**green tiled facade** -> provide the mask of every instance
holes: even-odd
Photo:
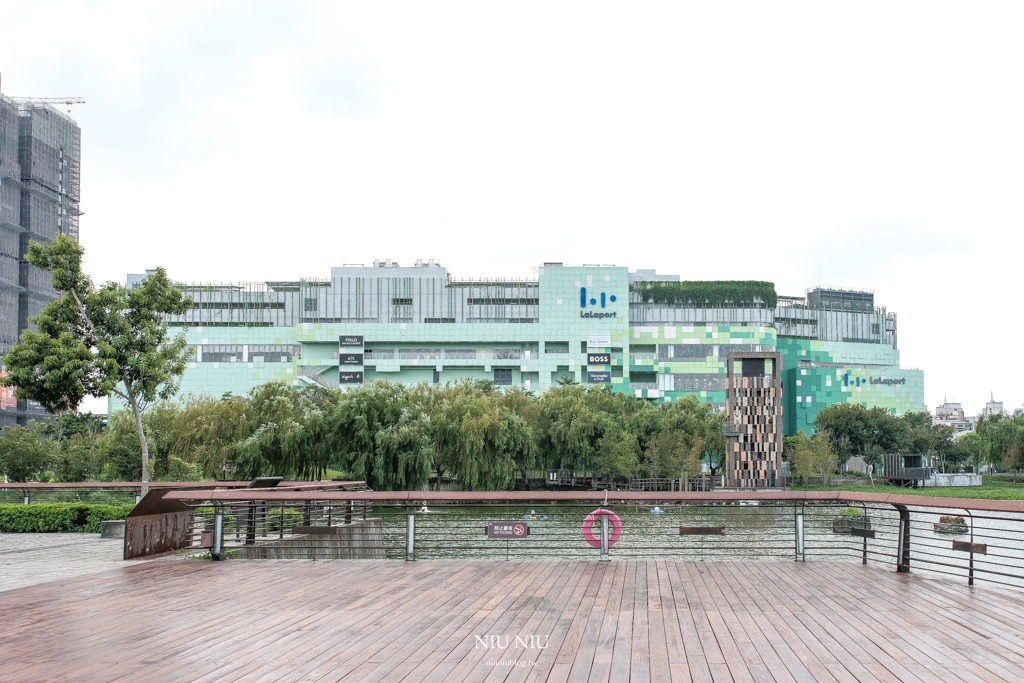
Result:
[[[883,340],[848,342],[780,337],[772,309],[678,310],[653,311],[630,295],[630,281],[640,276],[624,267],[544,265],[530,281],[456,281],[434,264],[415,268],[379,267],[333,269],[331,280],[267,284],[263,287],[188,288],[196,301],[196,311],[170,323],[174,332],[185,328],[187,340],[197,348],[183,378],[180,395],[243,393],[274,379],[296,387],[313,383],[331,387],[383,378],[405,383],[442,383],[471,377],[542,393],[568,375],[581,384],[599,384],[652,401],[673,401],[688,395],[725,407],[728,352],[781,352],[785,433],[813,429],[814,415],[827,404],[841,401],[883,406],[900,413],[923,408],[923,380],[921,371],[899,369],[899,352]],[[653,314],[680,322],[650,322]],[[363,344],[341,345],[343,338]]]
[[[899,368],[899,350],[884,345],[789,339],[779,339],[779,349],[786,360],[784,364],[784,428],[787,436],[801,430],[813,434],[815,417],[824,408],[835,403],[859,404],[867,408],[882,407],[896,414],[924,410],[924,380],[922,370]]]

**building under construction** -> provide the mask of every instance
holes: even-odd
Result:
[[[59,232],[79,240],[80,162],[80,128],[69,116],[40,100],[13,98],[0,94],[0,353],[6,353],[46,302],[56,298],[49,272],[29,265],[25,259],[30,240],[51,241]],[[23,424],[31,419],[48,415],[37,403],[14,400],[12,390],[4,388],[0,391],[0,426]]]

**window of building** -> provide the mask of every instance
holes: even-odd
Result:
[[[476,359],[477,355],[476,349],[445,349],[444,353],[445,359],[458,359],[467,360]]]
[[[304,298],[304,310],[308,312],[314,311],[318,310],[318,301],[316,297]]]
[[[500,386],[512,386],[512,368],[494,368],[494,384]]]
[[[433,372],[433,382],[434,384],[438,384],[440,380],[440,373],[436,368]]]
[[[441,359],[441,353],[440,349],[399,349],[399,359]]]
[[[516,360],[521,358],[521,351],[518,349],[492,349],[492,359],[509,360]]]

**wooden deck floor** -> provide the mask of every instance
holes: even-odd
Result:
[[[231,561],[156,562],[0,593],[0,681],[187,681],[191,682],[392,681],[856,681],[983,682],[1024,680],[1024,594],[897,574],[886,569],[843,562],[495,561]]]

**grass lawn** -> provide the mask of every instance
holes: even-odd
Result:
[[[979,487],[950,487],[902,488],[881,484],[876,479],[876,486],[872,487],[866,479],[864,485],[832,487],[828,490],[835,490],[887,494],[917,495],[921,496],[1001,500],[1024,500],[1024,477],[1020,478],[1018,484],[1014,485],[1011,480],[997,479],[983,475],[983,485]],[[806,489],[813,491],[822,491],[827,489],[819,486],[813,486]],[[791,490],[804,490],[802,486],[792,485]]]

